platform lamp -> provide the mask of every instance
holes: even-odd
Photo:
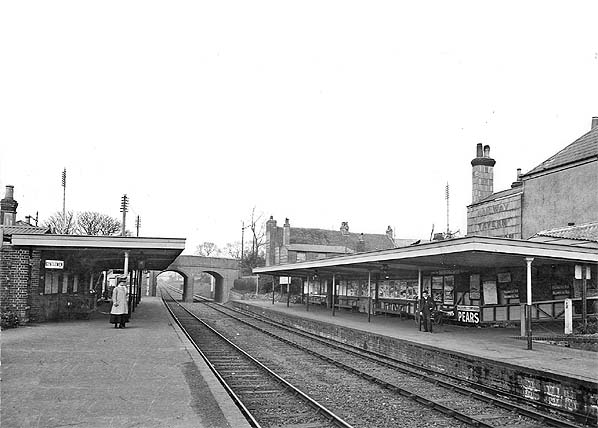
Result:
[[[388,265],[387,264],[383,264],[382,268],[382,272],[385,280],[390,278]]]

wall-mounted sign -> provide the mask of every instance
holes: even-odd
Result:
[[[48,269],[64,269],[64,261],[60,260],[46,260],[45,263],[45,268]]]
[[[503,297],[506,299],[518,299],[519,297],[519,290],[516,288],[511,288],[509,289],[505,289],[503,292]]]
[[[474,299],[475,300],[480,299],[480,275],[478,274],[472,274],[470,277],[470,299]]]
[[[483,281],[483,288],[484,304],[498,304],[497,298],[497,294],[496,281]]]
[[[480,306],[471,306],[457,305],[457,321],[461,322],[478,324],[480,321]]]
[[[575,279],[583,279],[583,267],[585,267],[581,265],[575,265]],[[591,279],[591,270],[589,266],[585,266],[586,267],[586,270],[585,275],[586,279]]]
[[[550,286],[552,291],[553,296],[569,296],[570,292],[570,286],[567,284],[554,284]]]
[[[505,272],[503,273],[499,273],[497,274],[497,278],[499,283],[506,283],[511,282],[511,276],[510,272]]]

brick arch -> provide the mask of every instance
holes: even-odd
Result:
[[[193,282],[196,275],[203,273],[207,273],[215,277],[214,300],[221,303],[228,302],[229,292],[233,287],[235,279],[239,278],[239,261],[234,259],[197,256],[180,255],[165,271],[173,271],[182,275],[184,279],[183,292],[183,301],[190,302],[193,298]],[[152,281],[152,295],[155,295],[155,283],[157,275],[154,275]]]
[[[152,288],[153,292],[152,295],[155,295],[155,290],[156,286],[157,278],[160,274],[168,272],[174,272],[180,275],[183,279],[183,291],[182,300],[187,302],[185,292],[190,289],[190,283],[193,279],[189,277],[185,272],[179,270],[173,269],[166,269],[161,271],[155,271],[152,279]]]

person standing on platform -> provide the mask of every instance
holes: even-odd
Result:
[[[420,323],[423,322],[425,332],[429,332],[432,333],[432,314],[436,307],[436,305],[432,297],[424,290],[421,297],[419,302],[420,318]]]
[[[126,279],[120,278],[117,285],[114,289],[112,295],[112,307],[110,313],[110,323],[114,324],[115,328],[125,328],[125,325],[128,320],[128,291],[126,285]]]

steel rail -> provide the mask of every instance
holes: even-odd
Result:
[[[236,308],[232,309],[221,305],[219,306],[239,312],[263,322],[287,331],[322,343],[334,348],[341,349],[354,355],[365,358],[387,367],[396,369],[404,373],[419,377],[422,379],[442,385],[452,390],[457,390],[465,394],[474,396],[483,401],[494,404],[507,410],[512,410],[526,416],[544,423],[550,426],[572,428],[579,428],[578,424],[555,418],[546,413],[551,412],[557,413],[566,418],[573,419],[580,423],[588,424],[588,416],[573,412],[554,408],[542,403],[534,402],[511,393],[490,388],[449,374],[443,373],[407,362],[401,361],[389,356],[370,350],[364,350],[354,345],[346,344],[333,339],[321,337],[315,334],[277,323],[265,316],[248,311],[243,311]],[[520,406],[521,404],[542,409],[545,413]],[[459,385],[439,378],[449,379],[469,386]],[[428,380],[422,372],[436,378]],[[595,425],[595,420],[589,422]]]
[[[165,300],[163,296],[162,297],[163,303],[173,319],[199,354],[231,398],[234,403],[251,425],[256,428],[261,428],[261,426],[246,407],[241,400],[235,393],[204,353],[198,346],[182,323],[172,310]]]
[[[219,338],[245,357],[277,381],[295,394],[299,396],[318,412],[321,412],[326,415],[327,419],[337,426],[343,428],[354,428],[350,424],[331,411],[277,374],[245,351],[236,345],[217,331],[175,300],[172,301],[196,320],[207,328]]]
[[[522,407],[518,404],[506,401],[498,397],[496,391],[487,391],[490,395],[483,394],[474,388],[470,388],[437,378],[429,380],[422,371],[435,376],[439,376],[470,384],[474,383],[394,359],[390,357],[370,351],[365,351],[352,345],[339,343],[333,339],[327,339],[301,330],[286,326],[271,320],[264,316],[252,312],[233,309],[201,297],[198,300],[205,304],[209,304],[215,310],[225,313],[221,308],[248,316],[262,322],[268,323],[276,327],[321,343],[335,349],[339,349],[357,356],[368,359],[389,368],[397,369],[406,374],[411,375],[443,387],[497,406],[506,410],[515,412],[549,426],[573,428],[579,428],[578,424],[555,418],[550,415]],[[339,366],[356,374],[362,373],[355,369],[311,350],[252,324],[240,319],[238,320],[282,341]],[[371,375],[363,373],[363,377],[378,383]],[[389,389],[396,390],[396,385],[385,383]],[[485,426],[483,422],[473,418],[478,426]],[[390,363],[381,359],[391,360]],[[452,412],[457,412],[447,407]],[[371,353],[376,356],[367,355]],[[483,389],[490,389],[484,386]],[[441,406],[435,403],[434,406]],[[554,411],[551,407],[549,410]],[[470,416],[465,415],[468,419]]]
[[[376,384],[427,407],[472,426],[489,428],[493,428],[493,426],[471,416],[467,415],[449,407],[445,406],[423,396],[370,375],[360,370],[345,364],[333,358],[328,357],[321,354],[287,339],[281,337],[273,333],[226,313],[219,309],[213,308],[218,311],[264,333],[300,350],[316,357],[366,380]]]

